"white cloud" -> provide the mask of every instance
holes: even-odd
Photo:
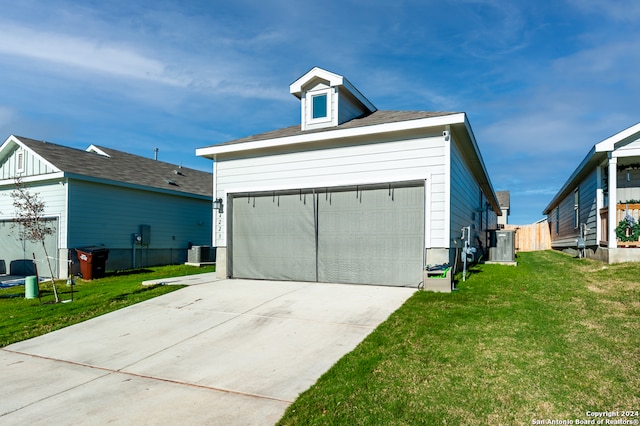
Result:
[[[554,64],[554,70],[558,76],[574,84],[578,82],[597,82],[599,86],[609,86],[615,83],[627,84],[633,87],[640,88],[640,56],[638,52],[639,37],[630,37],[623,40],[599,44],[593,47],[587,48],[565,57],[558,59]]]
[[[138,52],[126,46],[93,39],[39,31],[24,27],[9,25],[3,25],[3,36],[0,40],[0,53],[7,55],[30,58],[62,65],[77,69],[85,69],[118,76],[157,82],[177,86],[185,86],[189,84],[189,80],[183,76],[172,75],[167,64]]]
[[[567,0],[571,5],[577,9],[587,13],[592,13],[601,16],[607,16],[615,20],[631,22],[636,22],[640,17],[640,3],[636,0],[618,0],[614,1],[608,0]]]

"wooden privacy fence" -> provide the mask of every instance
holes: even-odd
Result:
[[[515,239],[516,250],[521,252],[547,250],[551,248],[551,240],[550,231],[548,223],[545,220],[544,222],[525,225],[514,225],[508,224],[504,226],[504,230],[516,230]]]

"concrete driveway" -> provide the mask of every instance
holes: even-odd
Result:
[[[274,424],[300,393],[308,388],[341,357],[350,351],[414,293],[415,289],[377,286],[238,280],[215,281],[211,275],[188,277],[178,280],[190,284],[187,288],[39,337],[0,349],[0,423],[41,425],[130,424],[180,424],[261,425]]]

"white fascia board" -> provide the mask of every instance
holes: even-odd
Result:
[[[604,140],[600,142],[595,145],[595,152],[609,152],[615,150],[615,144],[635,135],[640,133],[640,122]]]
[[[457,113],[457,114],[413,120],[389,123],[345,129],[323,131],[287,137],[225,145],[216,145],[208,147],[196,149],[196,155],[203,157],[213,157],[219,154],[239,153],[254,150],[323,141],[379,134],[389,133],[455,124],[464,124],[466,119],[464,113]]]
[[[343,80],[343,86],[371,112],[375,112],[377,109],[362,93],[345,78]]]
[[[2,153],[11,142],[17,143],[13,138],[15,137],[12,135],[10,135],[3,143],[0,147],[0,153]]]
[[[634,148],[630,149],[625,149],[617,150],[612,153],[612,157],[618,158],[631,157],[635,157],[640,156],[640,148]]]
[[[61,172],[57,172],[53,173],[39,175],[21,177],[21,182],[26,184],[30,183],[45,182],[50,181],[61,180],[65,178],[65,173]],[[7,186],[15,186],[15,178],[8,179],[0,180],[0,187]]]
[[[318,67],[314,67],[290,85],[290,93],[299,98],[300,98],[302,91],[302,86],[309,82],[313,78],[320,78],[329,81],[329,86],[336,86],[343,85],[344,77],[334,73],[328,71]]]
[[[99,148],[92,144],[84,151],[88,152],[92,152],[109,158],[111,157],[105,152]]]

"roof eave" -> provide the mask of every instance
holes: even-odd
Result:
[[[616,145],[640,134],[640,123],[638,123],[594,145],[582,161],[569,177],[565,183],[543,211],[543,214],[548,215],[555,207],[580,181],[593,167],[602,161],[607,157],[609,153],[616,150]]]
[[[208,200],[212,200],[212,194],[207,195],[184,191],[180,191],[164,188],[128,182],[120,181],[85,175],[73,173],[64,173],[64,177],[75,180],[95,183],[106,184],[112,186],[116,186],[133,189],[143,190],[149,192],[154,192],[189,198],[192,198]]]
[[[640,132],[640,123],[638,123],[596,144],[594,148],[595,148],[596,152],[608,152],[612,151],[616,149],[616,144],[623,141],[628,138],[635,136]]]
[[[547,216],[555,207],[581,180],[589,171],[607,155],[607,151],[599,151],[596,149],[597,145],[594,145],[578,166],[569,177],[561,188],[545,208],[542,213]]]
[[[298,145],[340,138],[344,139],[375,134],[388,133],[447,125],[464,124],[466,120],[466,114],[462,113],[455,114],[388,123],[344,129],[337,129],[285,137],[246,142],[228,145],[216,145],[196,149],[196,156],[215,159],[218,154],[245,153],[257,150],[268,148]]]
[[[500,217],[502,214],[502,210],[497,198],[495,191],[492,184],[479,148],[469,121],[465,113],[462,113],[464,119],[463,124],[469,139],[467,144],[462,146],[463,151],[467,147],[466,152],[467,156],[471,158],[470,165],[479,184],[492,207],[494,212]]]

